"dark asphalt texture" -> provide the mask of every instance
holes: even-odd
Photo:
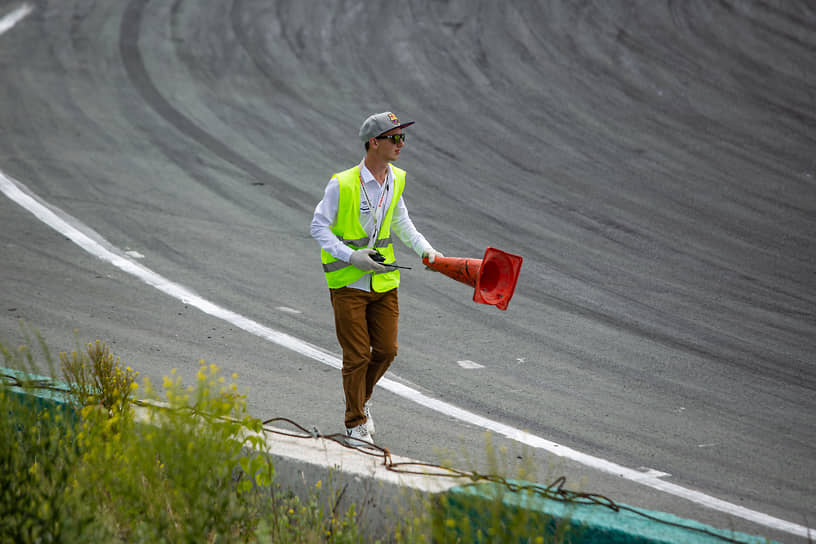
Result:
[[[309,235],[310,216],[331,174],[359,162],[363,153],[356,131],[367,114],[388,110],[414,121],[398,165],[409,172],[405,198],[415,225],[446,256],[480,258],[489,245],[524,257],[521,278],[507,313],[471,302],[471,288],[424,269],[414,254],[398,244],[402,272],[400,347],[393,378],[436,398],[623,466],[667,471],[669,481],[797,524],[816,527],[816,5],[807,1],[572,2],[425,0],[381,3],[242,0],[38,0],[29,16],[0,39],[0,170],[117,247],[145,255],[140,263],[221,306],[339,355],[317,244]],[[12,347],[21,340],[19,319],[41,332],[55,352],[72,349],[75,341],[107,340],[116,355],[155,381],[174,368],[191,380],[201,359],[220,365],[248,389],[252,413],[262,418],[284,416],[331,433],[343,427],[339,372],[190,308],[87,253],[6,198],[0,196],[0,341]],[[447,459],[487,470],[483,431],[381,391],[374,397],[379,442],[397,454],[431,461]],[[495,438],[494,445],[507,447],[507,471],[532,462],[541,481],[566,473],[569,487],[787,542],[796,538]],[[21,3],[0,0],[0,17]],[[465,371],[460,360],[474,360],[485,368]]]

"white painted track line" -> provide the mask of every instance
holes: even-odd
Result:
[[[0,19],[0,36],[13,27],[21,20],[27,16],[34,9],[28,4],[23,4]]]

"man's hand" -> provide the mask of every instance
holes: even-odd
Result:
[[[431,248],[431,249],[424,253],[423,258],[427,258],[430,263],[434,263],[436,257],[444,257],[444,255],[440,252],[436,251],[435,249]]]
[[[370,257],[378,253],[374,249],[366,248],[354,250],[349,259],[350,264],[361,270],[366,271],[383,272],[390,269],[374,260]]]
[[[432,264],[435,262],[436,257],[444,257],[444,255],[432,248],[423,254],[423,260],[427,258],[428,262]],[[425,270],[430,270],[435,271],[427,265]]]

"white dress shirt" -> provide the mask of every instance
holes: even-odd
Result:
[[[326,187],[323,198],[316,206],[310,228],[312,237],[316,239],[322,248],[337,259],[348,262],[354,250],[341,242],[331,229],[336,219],[339,205],[339,180],[334,176]],[[369,236],[375,235],[375,224],[368,201],[375,207],[380,200],[382,191],[387,188],[383,204],[386,211],[390,205],[394,191],[394,175],[391,165],[389,165],[385,182],[381,186],[365,165],[363,159],[359,166],[360,173],[365,191],[360,190],[360,224]],[[403,198],[401,195],[393,214],[391,224],[391,234],[396,236],[420,257],[432,248],[422,234],[418,232],[410,218]],[[361,279],[347,286],[367,291],[371,290],[371,274],[365,274]]]

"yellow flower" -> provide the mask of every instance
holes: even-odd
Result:
[[[315,485],[316,488],[320,489],[322,486],[322,481],[320,480],[319,479]]]

